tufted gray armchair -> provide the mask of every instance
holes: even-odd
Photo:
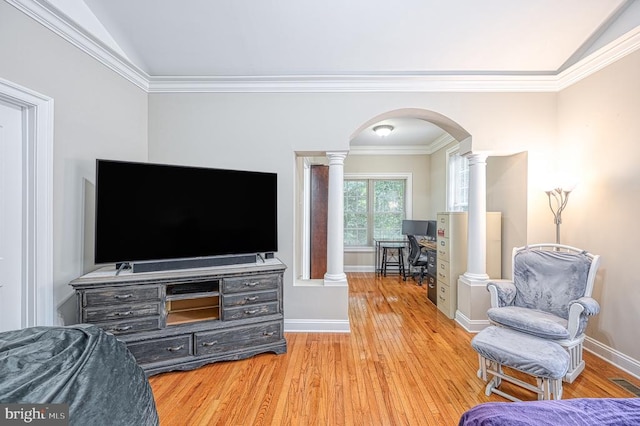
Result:
[[[599,304],[591,296],[600,257],[574,247],[556,244],[537,244],[513,249],[513,281],[502,280],[490,281],[486,286],[491,295],[491,307],[487,313],[491,323],[536,336],[540,338],[552,340],[566,348],[570,356],[570,366],[564,380],[571,384],[584,368],[585,364],[582,358],[582,349],[588,317],[599,313]]]

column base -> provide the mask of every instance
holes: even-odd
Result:
[[[347,286],[348,284],[347,277],[345,273],[334,274],[326,273],[325,272],[324,279],[324,285],[327,286]]]
[[[490,306],[490,295],[486,288],[486,284],[489,279],[488,275],[483,276],[487,278],[470,278],[466,272],[458,280],[457,286],[458,294],[458,300],[456,316],[457,322],[470,332],[477,332],[490,324],[486,313]]]

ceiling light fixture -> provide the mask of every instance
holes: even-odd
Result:
[[[391,125],[379,125],[373,127],[373,131],[380,137],[384,137],[390,134],[394,129],[395,128]]]

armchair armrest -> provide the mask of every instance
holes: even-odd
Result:
[[[582,333],[586,327],[588,316],[598,315],[600,308],[599,303],[594,299],[590,297],[582,297],[569,303],[569,308],[568,329],[571,339]]]
[[[491,307],[501,307],[508,306],[512,304],[516,294],[516,288],[513,281],[505,280],[492,280],[487,283],[487,289],[490,293]]]

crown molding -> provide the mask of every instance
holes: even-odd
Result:
[[[423,155],[430,155],[451,143],[456,141],[449,133],[444,133],[431,143],[427,145],[395,146],[367,146],[351,145],[350,148],[349,155]]]
[[[281,93],[317,93],[348,92],[352,93],[365,92],[516,92],[522,91],[531,92],[548,92],[557,90],[557,77],[552,75],[432,75],[397,74],[393,75],[338,75],[284,76],[186,77],[177,76],[169,77],[151,77],[149,84],[149,93],[226,93],[241,92],[264,93],[276,92]]]
[[[558,86],[557,91],[562,90],[572,85],[626,56],[632,53],[640,48],[640,26],[639,26],[615,40],[558,74]]]
[[[45,0],[5,0],[5,1],[92,57],[104,65],[145,91],[149,92],[149,77],[146,73],[79,26],[65,14]]]
[[[640,26],[622,36],[563,71],[544,74],[536,73],[468,73],[365,75],[262,76],[151,76],[79,26],[65,14],[45,0],[4,0],[148,93],[340,93],[377,92],[556,92],[566,88],[640,48]]]

